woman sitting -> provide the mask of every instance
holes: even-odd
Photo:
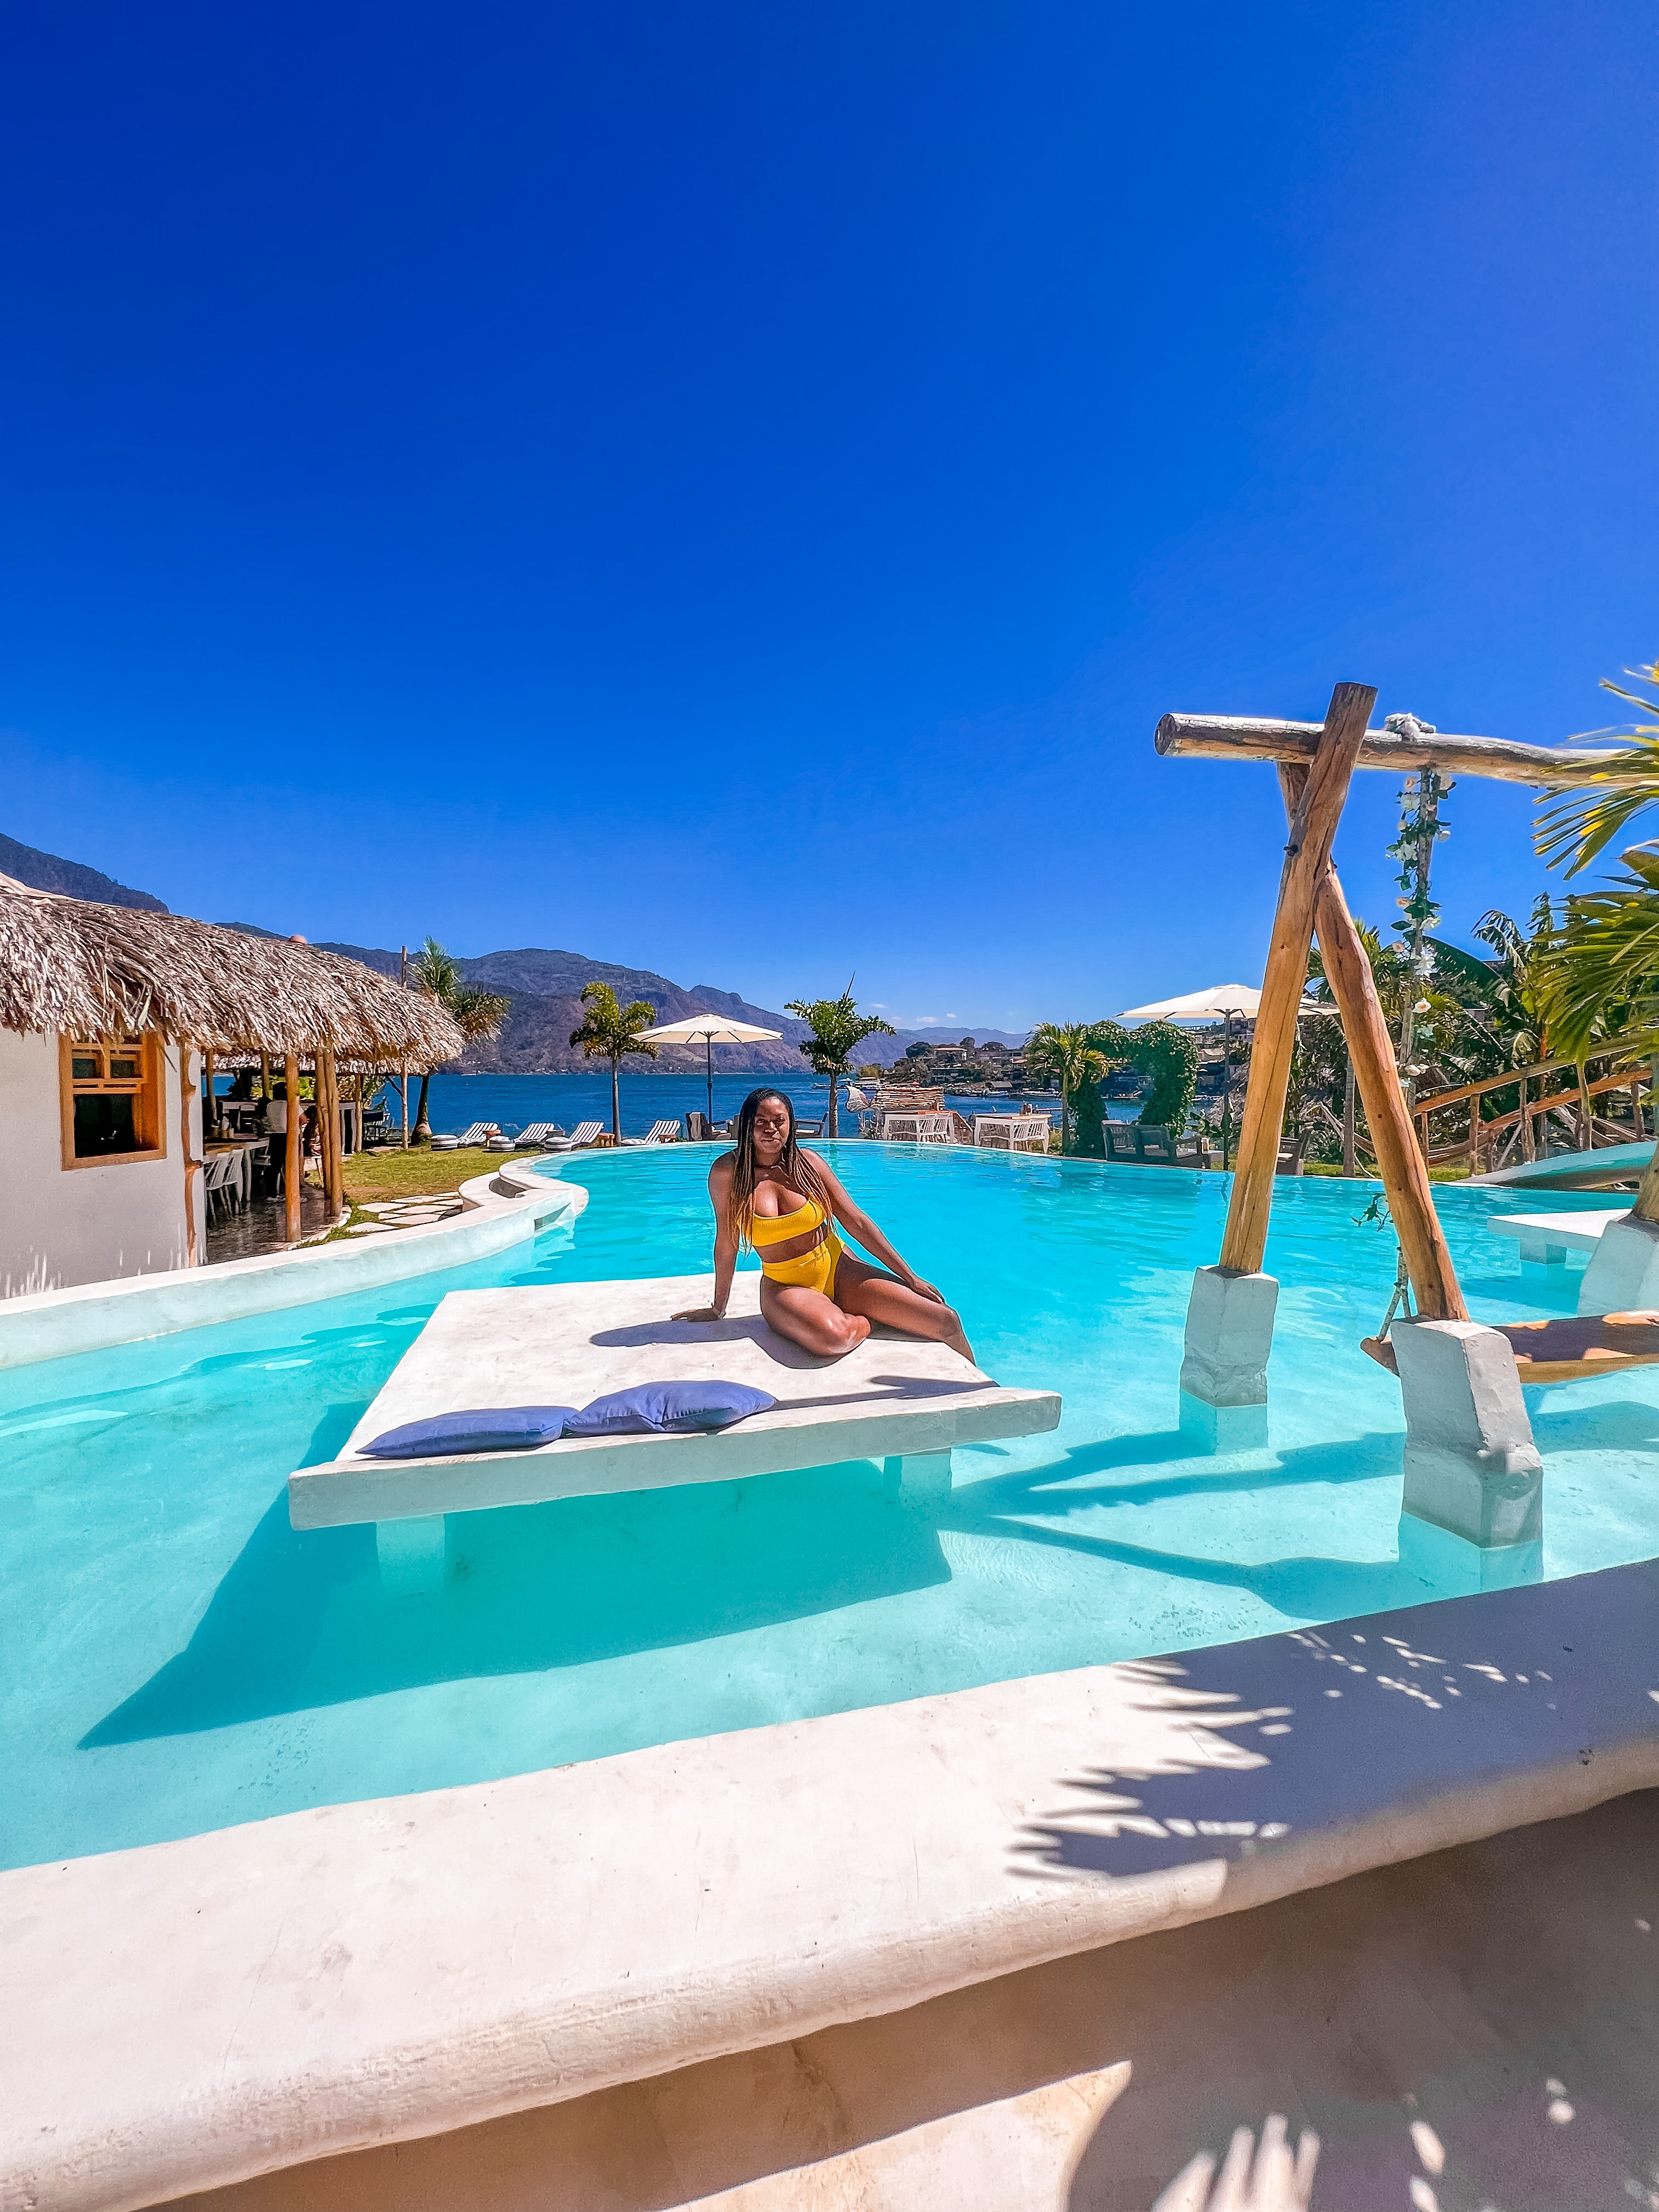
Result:
[[[715,1321],[725,1316],[739,1249],[747,1242],[762,1257],[761,1310],[773,1330],[817,1356],[841,1357],[866,1339],[873,1322],[950,1346],[971,1362],[973,1354],[957,1315],[936,1288],[910,1270],[873,1222],[854,1204],[826,1163],[796,1145],[793,1105],[781,1092],[759,1089],[745,1099],[736,1122],[734,1150],[715,1159],[708,1180],[716,1223],[714,1305],[676,1314],[675,1320]],[[888,1272],[848,1254],[831,1220],[884,1262]]]

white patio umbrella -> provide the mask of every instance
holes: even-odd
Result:
[[[1209,1023],[1236,1018],[1252,1020],[1258,1015],[1262,992],[1238,983],[1224,983],[1194,993],[1128,1010],[1117,1018],[1125,1022],[1158,1020]],[[1334,1008],[1304,999],[1297,1007],[1298,1017],[1329,1013]]]
[[[769,1029],[713,1015],[697,1015],[640,1032],[641,1038],[659,1043],[688,1044],[702,1042],[705,1044],[708,1090],[708,1119],[713,1122],[712,1085],[712,1043],[741,1043],[778,1040],[782,1033]]]

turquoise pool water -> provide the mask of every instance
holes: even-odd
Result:
[[[1003,1381],[1060,1388],[1066,1410],[1057,1435],[959,1452],[952,1496],[931,1508],[885,1498],[869,1464],[470,1517],[457,1580],[431,1598],[382,1594],[369,1530],[290,1531],[283,1483],[293,1467],[331,1456],[446,1290],[483,1285],[692,1272],[708,1264],[705,1160],[689,1150],[583,1158],[563,1170],[592,1194],[580,1221],[497,1261],[365,1295],[0,1375],[0,1526],[5,1547],[0,1706],[7,1744],[0,1856],[8,1865],[112,1849],[315,1805],[497,1777],[647,1744],[1313,1623],[1469,1589],[1475,1554],[1401,1518],[1398,1386],[1357,1350],[1380,1318],[1393,1274],[1391,1241],[1352,1219],[1370,1190],[1328,1181],[1280,1181],[1267,1264],[1282,1279],[1268,1448],[1207,1456],[1176,1428],[1179,1341],[1191,1270],[1217,1253],[1228,1186],[1216,1176],[854,1144],[837,1148],[837,1168],[910,1261],[956,1298],[983,1364]],[[1547,1468],[1543,1572],[1556,1576],[1659,1553],[1659,1370],[1533,1395]],[[1540,1198],[1449,1188],[1439,1202],[1473,1309],[1491,1318],[1548,1310],[1486,1218]]]

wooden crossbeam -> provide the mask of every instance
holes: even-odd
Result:
[[[1431,767],[1443,775],[1480,777],[1528,785],[1571,787],[1592,784],[1619,750],[1547,748],[1483,736],[1433,733],[1407,739],[1388,731],[1366,730],[1353,763],[1356,768],[1400,772]],[[1156,750],[1164,756],[1312,763],[1322,725],[1285,720],[1170,713],[1159,720],[1155,736]]]

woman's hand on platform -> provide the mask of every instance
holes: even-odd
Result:
[[[718,1322],[725,1318],[724,1313],[711,1305],[674,1312],[671,1318],[678,1322],[710,1323]]]

